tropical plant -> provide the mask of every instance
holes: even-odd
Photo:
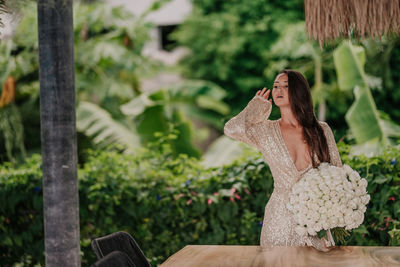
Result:
[[[15,92],[15,80],[13,77],[9,77],[4,83],[1,93],[0,102],[0,131],[3,135],[6,153],[9,160],[15,163],[16,161],[13,155],[13,148],[18,147],[24,159],[26,153],[24,144],[23,139],[23,126],[21,116],[19,111],[17,107],[14,102]]]
[[[389,117],[378,110],[372,95],[368,81],[368,77],[364,71],[364,67],[366,59],[365,51],[362,46],[355,46],[349,41],[343,41],[340,46],[336,48],[333,56],[338,79],[339,88],[343,90],[353,90],[355,101],[349,109],[345,117],[347,123],[357,143],[354,148],[354,154],[364,153],[370,156],[382,153],[386,146],[392,145],[396,145],[396,138],[400,138],[400,126],[391,121]]]
[[[374,96],[374,99],[378,107],[385,112],[396,122],[400,122],[400,110],[397,105],[400,101],[400,90],[398,90],[400,67],[399,60],[400,62],[400,38],[398,37],[392,38],[384,37],[378,40],[363,40],[362,45],[365,49],[366,55],[365,72],[381,78],[380,84],[372,92]]]
[[[78,66],[82,90],[81,101],[78,105],[77,112],[78,119],[77,123],[78,129],[93,138],[94,142],[102,146],[115,142],[119,143],[128,147],[127,152],[133,152],[134,148],[154,139],[153,132],[158,131],[167,132],[170,123],[175,123],[180,130],[179,138],[173,143],[175,153],[186,153],[197,158],[201,153],[193,146],[193,127],[190,121],[184,114],[220,127],[219,114],[226,114],[230,111],[221,100],[225,96],[225,92],[213,83],[204,81],[185,81],[167,88],[162,88],[155,92],[142,92],[137,75],[142,74],[146,68],[156,68],[155,63],[141,55],[141,51],[144,44],[148,39],[148,35],[145,31],[149,26],[142,21],[143,16],[151,10],[155,10],[167,2],[163,0],[154,2],[152,6],[137,19],[118,8],[111,12],[106,7],[86,6],[88,10],[79,16],[76,26],[76,32],[84,33],[86,37],[82,38],[82,33],[76,45],[81,46]],[[91,15],[93,20],[80,19]],[[135,42],[134,37],[139,38],[142,42]],[[96,29],[101,32],[106,34],[96,34]]]
[[[172,35],[173,39],[177,40],[179,44],[189,48],[190,52],[181,62],[183,76],[193,79],[205,79],[211,81],[228,90],[227,101],[232,107],[233,114],[238,111],[256,91],[256,89],[264,87],[266,83],[263,71],[268,62],[263,58],[263,54],[270,49],[271,45],[276,41],[282,28],[289,24],[303,19],[303,1],[295,0],[285,1],[254,0],[250,1],[222,1],[194,0],[193,5],[193,12]]]
[[[77,126],[79,130],[84,132],[88,135],[94,137],[94,142],[101,146],[105,146],[110,144],[116,142],[127,147],[126,153],[133,152],[134,149],[154,139],[153,135],[154,131],[165,132],[169,130],[171,123],[176,125],[180,132],[179,137],[170,144],[173,145],[175,154],[184,153],[196,157],[200,157],[200,152],[192,145],[193,129],[192,124],[188,117],[198,119],[216,127],[220,126],[221,122],[218,118],[222,114],[227,114],[229,110],[225,103],[221,100],[226,94],[224,90],[211,82],[196,80],[187,80],[169,87],[163,88],[152,93],[143,93],[135,97],[130,101],[120,107],[121,111],[125,116],[124,121],[118,121],[112,118],[110,114],[104,109],[89,102],[81,101],[78,106],[77,111],[78,121]]]
[[[210,82],[200,80],[183,82],[151,93],[142,91],[139,77],[147,76],[161,68],[159,63],[143,56],[141,52],[145,42],[149,39],[148,30],[152,25],[143,21],[143,16],[136,17],[121,7],[110,8],[103,3],[95,3],[90,5],[78,4],[74,5],[75,79],[77,98],[77,122],[78,130],[88,136],[95,145],[103,146],[115,141],[132,149],[152,139],[155,130],[166,131],[169,123],[179,124],[182,129],[181,135],[175,144],[175,153],[188,153],[193,156],[199,156],[199,152],[192,144],[193,127],[190,122],[184,115],[186,113],[193,117],[217,127],[221,127],[220,116],[229,113],[227,106],[221,101],[225,94],[224,90]],[[36,7],[29,0],[21,11],[24,15],[17,28],[13,38],[2,42],[0,46],[3,56],[0,60],[1,71],[0,82],[4,82],[8,77],[14,77],[16,82],[15,99],[16,107],[21,111],[22,123],[25,127],[26,135],[25,141],[31,152],[40,150],[39,117],[39,92],[37,54],[37,22]],[[155,10],[168,1],[155,1],[146,13]],[[136,113],[139,107],[143,114]],[[88,146],[83,143],[80,147]]]
[[[0,14],[3,14],[8,13],[7,7],[6,4],[6,0],[0,0]],[[0,27],[4,27],[4,25],[1,19],[0,20]]]

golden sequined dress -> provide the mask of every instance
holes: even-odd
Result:
[[[288,197],[292,187],[302,176],[308,170],[313,167],[311,164],[302,170],[297,169],[292,159],[284,141],[279,123],[280,119],[276,120],[268,120],[273,105],[263,97],[256,95],[240,113],[228,121],[224,127],[224,134],[230,137],[243,142],[255,148],[261,152],[266,162],[269,166],[274,180],[274,187],[273,192],[265,207],[264,216],[260,238],[260,244],[261,250],[271,245],[284,246],[301,246],[305,245],[312,246],[319,250],[323,249],[322,244],[323,240],[315,236],[300,237],[295,230],[296,225],[289,210],[285,206],[289,202]],[[328,143],[331,160],[331,164],[338,166],[342,166],[342,164],[332,131],[326,122],[318,121],[324,130]],[[318,158],[314,158],[318,163]]]

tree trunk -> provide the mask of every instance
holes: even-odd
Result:
[[[75,104],[74,69],[74,46],[72,7],[72,0],[38,0],[38,21],[39,55],[40,101],[41,134],[43,182],[43,199],[46,266],[80,266],[79,198],[78,193],[76,123]]]

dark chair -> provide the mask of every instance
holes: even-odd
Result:
[[[137,267],[126,254],[120,251],[113,251],[93,264],[92,267]]]
[[[110,234],[103,237],[96,238],[91,241],[91,246],[98,259],[101,259],[110,253],[114,251],[120,251],[126,254],[134,264],[137,267],[149,267],[151,266],[144,254],[132,236],[128,233],[120,231],[115,233]]]

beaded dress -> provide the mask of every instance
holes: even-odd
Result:
[[[274,180],[274,187],[273,192],[265,207],[264,216],[260,238],[260,248],[265,249],[269,246],[273,245],[280,246],[301,246],[305,245],[312,246],[319,250],[323,250],[323,240],[315,236],[300,237],[295,230],[296,224],[293,219],[290,212],[286,207],[289,194],[293,185],[312,167],[311,163],[305,168],[301,170],[297,169],[291,157],[283,138],[279,122],[282,119],[274,120],[268,119],[272,109],[272,104],[264,97],[256,95],[239,114],[229,120],[224,127],[224,134],[232,138],[245,143],[255,148],[261,152],[266,162],[269,166]],[[319,121],[324,131],[328,143],[330,156],[332,165],[338,166],[342,166],[341,160],[331,128],[326,122]],[[314,159],[319,162],[315,155]]]

